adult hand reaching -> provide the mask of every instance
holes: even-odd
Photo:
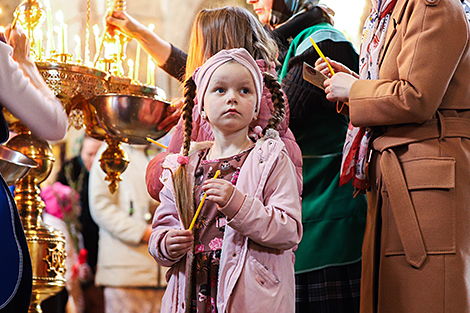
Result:
[[[115,11],[112,15],[107,17],[106,21],[108,25],[108,31],[113,37],[117,29],[126,36],[137,40],[146,52],[149,53],[159,66],[163,65],[168,59],[171,53],[171,45],[167,42],[159,37],[152,31],[123,11]]]
[[[118,30],[126,36],[132,38],[138,38],[147,28],[136,20],[130,16],[130,15],[123,11],[114,11],[112,15],[106,17],[106,21],[108,25],[108,31],[112,37],[115,35],[115,31]]]
[[[10,23],[5,30],[5,38],[7,42],[13,49],[13,57],[17,62],[21,64],[25,62],[31,62],[30,57],[29,39],[18,24],[13,30]]]
[[[182,112],[182,108],[184,104],[183,98],[179,98],[174,100],[173,100],[167,110],[168,116],[159,124],[158,129],[160,130],[164,129],[165,131],[169,131],[177,124],[179,119],[181,116]]]

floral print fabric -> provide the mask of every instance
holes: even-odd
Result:
[[[196,222],[194,228],[195,254],[193,266],[193,277],[192,306],[191,311],[202,313],[216,312],[216,302],[218,279],[219,264],[223,242],[223,238],[226,222],[226,217],[218,209],[216,204],[209,201],[205,201],[204,205]],[[222,171],[217,179],[223,179],[236,185],[240,169],[253,146],[234,156],[222,159],[206,160],[208,150],[201,151],[199,155],[200,160],[195,172],[195,184],[194,189],[195,207],[197,207],[204,195],[202,188],[204,181],[213,178],[217,170]]]

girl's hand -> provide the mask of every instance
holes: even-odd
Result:
[[[115,31],[118,30],[126,36],[131,38],[135,38],[139,36],[139,34],[147,29],[146,27],[130,16],[130,15],[123,11],[115,11],[112,15],[107,17],[106,21],[109,26],[108,32],[111,36],[115,36]]]
[[[338,101],[345,102],[349,102],[349,96],[351,88],[353,83],[358,79],[348,74],[342,73],[336,73],[332,78],[325,80],[324,84],[325,88],[326,98],[330,101],[334,102]]]
[[[235,188],[230,182],[220,179],[208,179],[204,184],[202,188],[207,194],[206,200],[214,202],[220,207],[224,207],[226,205],[233,193]]]
[[[194,239],[192,231],[186,230],[171,230],[167,233],[165,244],[167,252],[170,258],[174,260],[178,259],[185,254],[190,251]]]
[[[327,57],[326,57],[329,63],[333,69],[335,73],[346,73],[355,77],[358,78],[358,75],[352,71],[347,67],[341,63],[339,62],[334,61]],[[315,63],[315,69],[319,71],[328,77],[332,77],[331,73],[327,64],[322,58],[318,58],[316,62]]]

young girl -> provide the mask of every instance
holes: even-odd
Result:
[[[284,101],[277,81],[269,75],[265,75],[265,82],[273,95],[274,113],[263,133],[264,137],[253,143],[248,136],[249,125],[258,115],[263,85],[262,75],[255,61],[244,48],[220,51],[212,57],[186,81],[183,115],[185,122],[185,137],[181,155],[169,155],[162,165],[164,169],[161,179],[164,186],[160,194],[161,203],[154,216],[152,233],[149,244],[149,251],[160,265],[171,267],[167,274],[168,286],[162,301],[162,312],[257,312],[261,311],[294,312],[294,277],[293,248],[299,243],[302,234],[300,201],[294,166],[286,153],[284,146],[275,130],[284,116]],[[190,149],[193,101],[196,95],[201,116],[208,121],[214,134],[214,142],[195,143]],[[205,192],[207,197],[193,232],[187,229],[194,215],[194,207],[198,205]],[[221,175],[216,179],[212,178],[219,169]]]
[[[196,68],[204,64],[207,59],[223,49],[245,48],[256,61],[261,70],[275,74],[275,64],[278,51],[275,43],[253,14],[243,7],[229,6],[218,8],[201,10],[195,18],[191,32],[189,54],[185,53],[162,39],[131,17],[125,12],[115,11],[112,17],[106,18],[110,29],[117,28],[131,38],[135,38],[150,55],[156,60],[160,67],[170,75],[183,82],[185,76],[190,77]],[[300,149],[289,127],[289,110],[286,104],[285,119],[281,122],[277,130],[286,147],[288,153],[296,168],[299,188],[302,188],[302,157]],[[159,180],[162,171],[161,164],[166,156],[166,152],[158,155],[149,163],[146,180],[149,194],[157,200],[162,186]],[[268,89],[264,88],[257,120],[251,122],[251,132],[265,127],[274,109]],[[192,141],[212,141],[214,137],[208,123],[200,117],[197,109],[194,109]],[[183,120],[178,113],[174,113],[179,119],[167,151],[175,154],[181,150],[183,138]],[[163,121],[161,126],[167,122]]]

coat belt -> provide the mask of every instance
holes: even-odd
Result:
[[[426,259],[427,255],[423,239],[412,201],[410,196],[406,182],[399,160],[392,148],[423,141],[431,139],[437,139],[441,140],[445,138],[456,137],[470,138],[470,120],[465,118],[451,117],[443,117],[438,111],[438,118],[430,120],[422,124],[412,126],[406,125],[391,130],[374,140],[372,145],[373,149],[382,153],[380,164],[383,175],[384,182],[387,188],[392,213],[396,223],[398,232],[405,254],[408,263],[413,267],[420,268]]]

